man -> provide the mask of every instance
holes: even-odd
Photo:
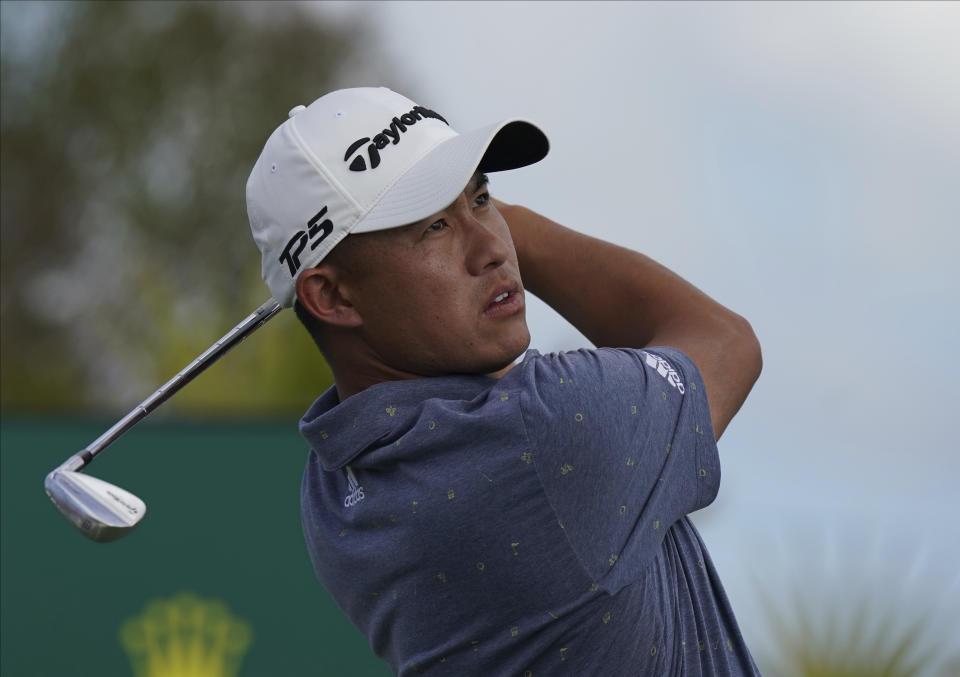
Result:
[[[515,119],[459,136],[441,115],[384,88],[335,91],[292,113],[270,138],[247,183],[248,210],[255,240],[263,254],[263,278],[284,306],[294,306],[332,368],[336,383],[305,413],[300,430],[311,447],[301,494],[303,530],[318,578],[382,658],[401,675],[757,675],[709,556],[687,514],[709,504],[718,492],[720,467],[715,442],[743,402],[762,367],[759,346],[748,323],[649,258],[563,227],[527,209],[491,200],[486,174],[536,163],[547,154],[547,139],[533,124]],[[599,348],[549,355],[530,350],[524,311],[527,290],[543,298]]]

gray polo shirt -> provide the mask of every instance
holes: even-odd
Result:
[[[505,377],[452,376],[380,383],[340,403],[333,388],[318,399],[301,421],[301,432],[311,447],[301,492],[303,530],[317,577],[374,649],[398,675],[758,675],[703,542],[686,515],[711,503],[719,488],[720,468],[704,386],[696,366],[682,353],[665,347],[646,350],[602,349],[544,355],[532,350]]]

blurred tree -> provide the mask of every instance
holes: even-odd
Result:
[[[823,582],[811,575],[809,580],[798,581],[791,602],[787,598],[791,592],[780,590],[776,596],[757,588],[773,635],[775,650],[756,657],[763,674],[779,677],[934,677],[960,674],[960,657],[952,627],[945,628],[934,623],[929,612],[919,613],[904,604],[891,604],[891,590],[897,587],[893,579],[885,586],[877,586],[876,592],[868,596],[851,595],[849,589],[824,594]]]
[[[339,13],[335,22],[318,21],[318,8],[282,3],[174,3],[170,2],[2,3],[2,163],[0,169],[2,371],[0,401],[5,411],[116,411],[129,409],[270,296],[259,275],[259,256],[249,232],[244,195],[246,177],[270,132],[285,119],[288,109],[344,84],[342,73],[373,57],[361,15]],[[199,413],[301,412],[332,380],[322,358],[289,310],[282,314],[172,400],[168,408]]]

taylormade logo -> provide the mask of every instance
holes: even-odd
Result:
[[[333,222],[328,219],[321,220],[329,209],[325,205],[318,213],[308,221],[307,230],[298,231],[288,242],[282,251],[278,261],[287,263],[291,276],[294,277],[301,266],[299,256],[310,241],[312,251],[333,231]]]
[[[369,160],[369,169],[375,169],[381,163],[380,152],[391,144],[395,145],[399,143],[402,135],[420,120],[430,118],[440,120],[445,124],[449,124],[443,117],[434,111],[420,106],[415,106],[410,112],[393,118],[388,127],[384,129],[373,137],[363,137],[354,142],[348,147],[344,156],[344,162],[350,161],[351,156],[355,156],[348,166],[351,171],[365,171],[368,167],[363,154],[358,152],[363,145],[369,143],[366,149]]]
[[[365,495],[362,486],[359,485],[351,468],[347,467],[346,469],[348,484],[350,491],[344,499],[344,506],[348,508],[352,507],[357,504],[365,498]]]
[[[117,495],[113,492],[107,490],[107,495],[111,497],[114,501],[122,506],[131,514],[137,514],[139,511],[137,507],[129,504],[124,499]]]

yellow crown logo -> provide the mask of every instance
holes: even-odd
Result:
[[[130,658],[136,677],[235,677],[252,638],[252,630],[247,622],[230,614],[225,605],[217,600],[203,600],[189,592],[182,592],[172,599],[149,601],[141,615],[127,619],[120,628],[119,639]]]

